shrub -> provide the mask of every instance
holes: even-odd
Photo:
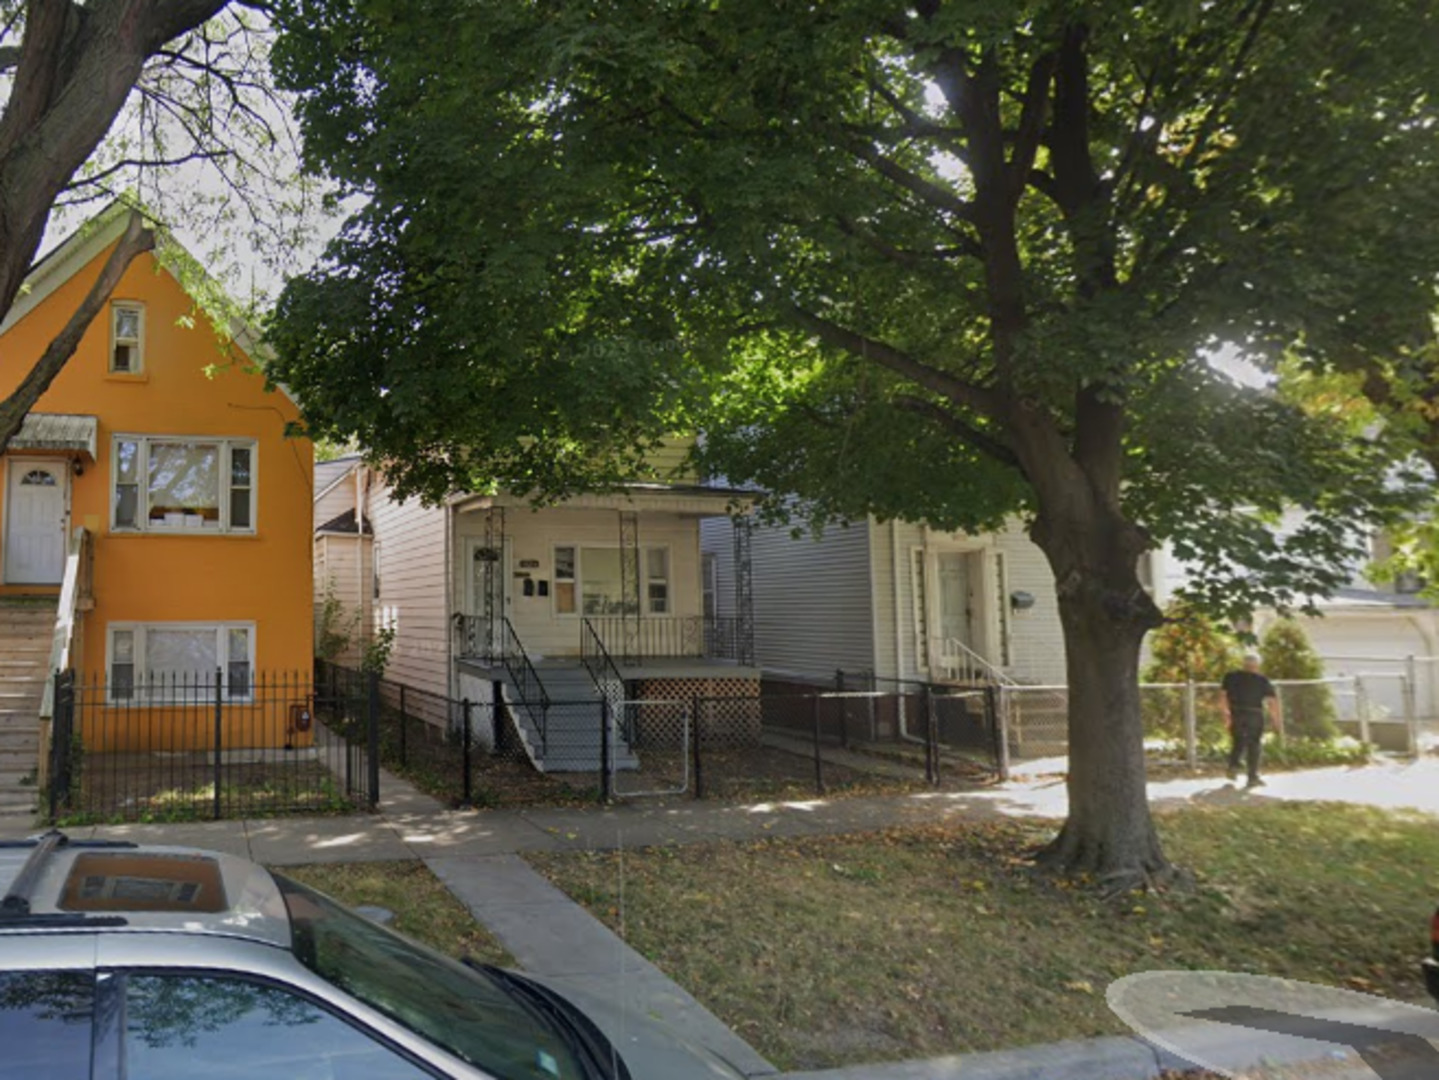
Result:
[[[1314,680],[1324,678],[1323,662],[1313,648],[1302,626],[1293,619],[1285,618],[1274,622],[1262,636],[1260,648],[1265,674],[1273,680]],[[1313,740],[1332,740],[1338,735],[1336,707],[1330,687],[1322,685],[1282,688],[1281,693],[1286,735]]]
[[[1215,683],[1241,663],[1241,651],[1237,639],[1208,616],[1177,602],[1166,611],[1166,623],[1151,634],[1149,645],[1151,659],[1143,674],[1144,681],[1151,683]],[[1173,739],[1183,738],[1183,690],[1150,689],[1143,692],[1142,703],[1146,734]],[[1217,744],[1226,738],[1222,706],[1216,693],[1199,694],[1196,704],[1197,733],[1200,744]]]

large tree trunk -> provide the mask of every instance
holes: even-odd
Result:
[[[1066,649],[1068,684],[1069,814],[1059,836],[1041,853],[1041,863],[1067,875],[1089,875],[1113,890],[1144,885],[1170,872],[1149,813],[1138,680],[1141,647],[1146,632],[1161,622],[1159,612],[1140,584],[1135,564],[1146,543],[1141,530],[1093,500],[1071,499],[1061,522],[1041,515],[1033,534],[1054,570]]]

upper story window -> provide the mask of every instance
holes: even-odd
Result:
[[[114,438],[113,469],[112,529],[159,532],[252,532],[255,528],[257,483],[255,443],[245,440],[205,439],[123,435]]]
[[[139,374],[143,368],[144,308],[140,304],[129,302],[114,302],[111,306],[111,343],[109,369],[112,373],[129,374]]]

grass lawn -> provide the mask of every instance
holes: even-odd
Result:
[[[1124,1031],[1103,1000],[1107,982],[1124,974],[1158,968],[1212,968],[1300,978],[1419,1002],[1425,998],[1416,963],[1427,948],[1428,917],[1439,897],[1439,825],[1432,819],[1335,804],[1280,804],[1196,809],[1163,815],[1158,821],[1171,858],[1197,871],[1199,887],[1189,894],[1137,895],[1107,902],[1081,889],[1063,888],[1028,871],[1023,853],[1050,833],[1041,825],[1013,823],[902,828],[855,836],[648,849],[621,853],[559,853],[527,856],[541,871],[612,926],[779,1066],[788,1069],[982,1050]]]
[[[486,963],[515,967],[513,959],[428,869],[418,860],[345,864],[321,864],[274,868],[278,872],[315,889],[349,906],[366,904],[382,906],[396,914],[392,927],[437,950],[457,958],[467,956]]]

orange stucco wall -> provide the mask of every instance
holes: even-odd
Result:
[[[285,425],[299,414],[282,392],[265,392],[263,379],[223,352],[212,325],[152,255],[143,255],[132,264],[111,298],[145,304],[144,373],[133,377],[108,373],[110,329],[108,310],[93,322],[77,352],[37,405],[36,412],[90,414],[99,419],[97,460],[71,479],[69,529],[84,525],[95,537],[93,610],[84,617],[77,667],[85,680],[105,677],[106,629],[111,622],[254,622],[256,673],[309,673],[312,665],[311,594],[312,448],[308,441],[284,437]],[[112,444],[116,433],[255,439],[257,502],[254,534],[175,535],[110,531]],[[0,337],[0,392],[8,394],[70,315],[96,277],[106,251],[82,269]],[[235,710],[224,740],[231,746],[270,745],[283,740],[282,725],[254,707]],[[38,592],[34,586],[0,585],[0,592]],[[0,502],[0,545],[4,544],[4,505]]]

